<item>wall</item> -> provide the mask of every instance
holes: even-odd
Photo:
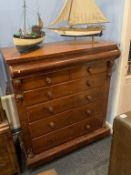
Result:
[[[4,1],[0,0],[0,47],[4,47],[11,46],[13,45],[12,38],[13,33],[17,31],[18,27],[23,23],[22,19],[22,4],[23,0],[15,0],[11,1],[5,0]],[[108,25],[107,23],[107,28],[105,32],[104,31],[104,36],[103,38],[107,40],[112,40],[118,42],[120,41],[121,27],[122,16],[123,6],[123,0],[97,0],[98,3],[101,8],[106,16],[109,18],[110,23]],[[43,19],[44,19],[45,25],[46,26],[56,17],[63,4],[66,0],[57,1],[59,0],[50,0],[52,1],[44,0],[27,0],[28,9],[29,9],[28,21],[30,20],[31,23],[36,20],[35,11],[36,13],[38,8],[40,9],[39,10]],[[47,31],[46,40],[46,42],[52,42],[58,40],[66,40],[66,38],[61,37],[54,33],[49,31]]]
[[[130,18],[131,14],[131,2],[130,0],[126,0],[125,5],[124,16],[123,25],[121,41],[121,48],[122,52],[121,56],[120,63],[119,78],[119,87],[117,88],[118,92],[118,100],[117,114],[124,113],[131,110],[131,79],[131,75],[127,75],[128,65],[127,67],[128,61],[129,51],[130,47],[131,35],[131,22]]]
[[[22,10],[21,8],[23,0],[3,0],[5,1],[0,0],[0,47],[4,47],[13,46],[12,37],[13,34],[17,29],[22,22]],[[110,23],[106,24],[106,29],[102,38],[101,39],[113,41],[117,42],[118,44],[120,43],[121,29],[123,10],[124,1],[122,0],[97,0],[97,2],[104,13],[109,19]],[[48,25],[57,15],[62,6],[65,1],[66,0],[49,0],[51,1],[45,0],[27,0],[27,2],[29,13],[28,19],[30,19],[31,24],[36,18],[36,16],[34,15],[38,8],[45,23],[45,26],[49,26]],[[118,63],[116,63],[115,68],[116,66],[115,72],[114,70],[111,86],[111,87],[108,112],[108,118],[109,122],[112,122],[114,110],[114,106],[113,102],[115,97],[115,91],[114,91],[116,84],[117,77]],[[46,38],[45,42],[52,42],[70,39],[61,37],[54,33],[48,30],[48,32],[46,29]]]

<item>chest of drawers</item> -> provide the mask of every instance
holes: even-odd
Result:
[[[46,44],[44,47],[30,53],[20,55],[15,48],[8,48],[2,49],[3,56],[8,66],[13,86],[13,91],[15,95],[22,131],[22,138],[27,160],[28,166],[35,166],[43,162],[45,162],[67,153],[98,139],[109,135],[109,130],[105,124],[108,98],[110,80],[114,61],[120,54],[119,50],[114,43],[102,42],[93,43],[93,45],[85,41],[77,41],[73,42],[65,42]]]

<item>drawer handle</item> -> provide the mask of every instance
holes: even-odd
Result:
[[[93,68],[89,67],[87,68],[87,72],[91,74],[92,73],[92,69]]]
[[[92,114],[92,111],[90,110],[86,110],[86,114],[89,116],[93,115]]]
[[[91,85],[90,81],[87,81],[86,84],[88,87],[91,87]]]
[[[55,123],[54,122],[50,122],[49,125],[53,130],[55,126]]]
[[[52,82],[51,78],[47,77],[46,79],[46,83],[49,85],[53,83]]]
[[[48,91],[47,94],[48,98],[52,99],[53,97],[53,93],[50,91]]]
[[[87,131],[88,130],[92,127],[88,124],[86,126]]]
[[[53,107],[49,107],[48,110],[52,115],[54,112],[54,111]]]
[[[93,99],[93,97],[89,95],[87,97],[86,95],[86,99],[89,101],[92,101]]]

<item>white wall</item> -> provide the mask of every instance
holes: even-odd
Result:
[[[131,111],[131,75],[128,76],[127,74],[127,70],[128,66],[127,67],[128,61],[129,50],[131,38],[131,19],[130,21],[131,13],[131,2],[130,0],[126,0],[125,3],[125,8],[123,24],[122,34],[121,41],[121,48],[122,52],[120,61],[119,78],[119,87],[117,88],[118,92],[118,99],[117,114],[124,113],[128,111]]]

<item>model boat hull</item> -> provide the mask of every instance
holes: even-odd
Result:
[[[102,34],[102,29],[101,28],[99,29],[100,28],[96,29],[82,29],[84,28],[80,29],[74,29],[70,28],[72,29],[64,28],[60,28],[62,29],[58,28],[58,29],[52,28],[51,30],[57,33],[62,36],[68,36],[75,37],[90,36],[101,36]]]
[[[17,48],[20,52],[24,52],[35,49],[37,47],[43,42],[44,38],[44,36],[41,36],[43,37],[32,39],[33,38],[29,39],[28,39],[13,37],[13,39],[14,43]]]

